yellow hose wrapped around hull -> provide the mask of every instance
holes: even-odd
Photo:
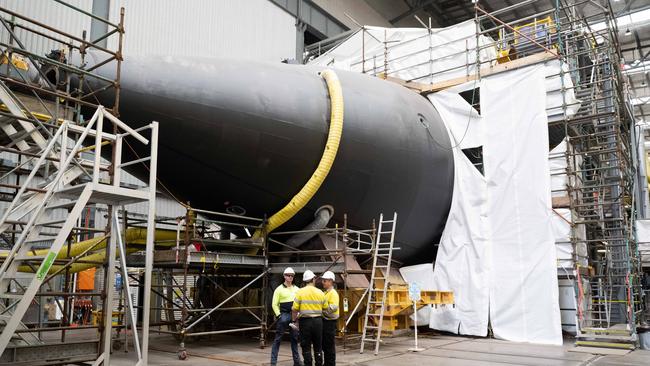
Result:
[[[337,154],[343,130],[344,108],[342,89],[339,79],[334,71],[329,69],[321,72],[320,74],[327,84],[331,106],[330,126],[324,152],[318,165],[311,177],[298,193],[293,197],[287,205],[270,217],[265,228],[266,232],[269,233],[289,220],[307,204],[316,193],[326,178],[332,166]],[[263,233],[258,230],[253,237],[260,237]]]

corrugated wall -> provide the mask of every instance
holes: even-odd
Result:
[[[188,1],[166,0],[113,0],[111,4],[111,20],[117,22],[119,18],[119,10],[122,5],[125,9],[125,33],[124,56],[133,55],[159,54],[166,55],[187,55],[211,57],[225,57],[274,61],[295,57],[296,42],[295,19],[269,0],[198,0]]]
[[[120,6],[125,8],[125,33],[124,56],[145,54],[186,55],[213,57],[226,57],[278,61],[284,58],[295,58],[296,35],[294,18],[269,0],[193,0],[189,1],[167,0],[110,0],[110,20],[117,24]],[[90,18],[73,10],[49,0],[0,0],[0,5],[80,37],[85,29],[90,35]],[[27,46],[42,55],[59,46],[55,42],[39,37],[27,36],[25,31],[18,30],[18,35]],[[67,0],[71,4],[91,12],[93,0]],[[109,48],[114,49],[118,38],[114,36],[109,39]],[[0,28],[0,36],[5,43],[8,39],[8,33]]]
[[[84,15],[70,8],[52,1],[38,0],[0,0],[0,6],[24,15],[70,34],[81,38],[84,30],[89,34],[90,30],[90,17]],[[61,49],[60,43],[38,36],[21,29],[16,29],[16,36],[27,46],[29,50],[43,56],[48,53],[53,49]],[[92,0],[67,0],[68,3],[89,12],[92,10]],[[0,37],[5,44],[9,39],[9,35],[4,26],[0,26]],[[38,27],[33,27],[37,30],[50,35],[56,34]],[[30,24],[23,20],[17,19],[17,22],[26,25]]]

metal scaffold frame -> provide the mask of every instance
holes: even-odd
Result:
[[[169,250],[156,250],[153,264],[156,282],[151,289],[155,300],[149,308],[155,320],[151,324],[151,332],[172,335],[179,341],[178,358],[187,359],[186,339],[194,337],[202,337],[239,332],[259,331],[260,346],[264,347],[267,327],[267,274],[270,270],[268,265],[266,239],[264,227],[265,220],[241,215],[197,209],[187,205],[186,216],[178,218],[156,218],[158,230],[174,231],[175,240],[156,241],[156,245]],[[138,228],[145,220],[126,216],[129,227]],[[143,266],[141,258],[131,256],[127,261],[134,267]],[[221,321],[226,312],[232,318],[241,319],[235,322]],[[258,238],[245,238],[249,234],[260,231],[262,235]],[[130,275],[136,286],[142,286],[142,280]],[[233,237],[235,232],[241,237]]]
[[[117,207],[127,201],[113,202],[107,198],[95,204],[96,197],[130,190],[120,187],[122,169],[132,164],[144,164],[149,169],[148,194],[133,193],[149,203],[149,217],[155,217],[157,124],[153,123],[134,131],[117,119],[120,98],[119,85],[124,29],[124,8],[120,9],[117,24],[61,0],[52,0],[52,6],[63,12],[105,25],[106,31],[93,39],[87,38],[87,30],[80,30],[79,34],[64,31],[7,8],[0,7],[0,46],[2,61],[0,68],[0,126],[3,134],[0,140],[0,152],[16,163],[0,167],[3,179],[16,177],[14,183],[0,183],[4,200],[14,202],[6,211],[0,228],[1,238],[13,251],[20,247],[22,234],[30,231],[30,221],[35,223],[35,235],[42,240],[25,255],[15,257],[15,261],[27,261],[21,268],[27,266],[34,271],[49,264],[53,268],[41,278],[43,285],[36,288],[34,295],[38,314],[38,323],[21,323],[22,316],[8,316],[22,305],[18,302],[3,304],[0,326],[4,332],[0,363],[27,364],[48,363],[51,357],[72,362],[92,361],[108,364],[113,337],[111,329],[137,334],[134,318],[113,324],[112,318],[113,300],[113,280],[118,269],[126,273],[125,262],[116,267],[115,253],[126,254],[126,238],[120,235]],[[64,199],[80,194],[79,187],[92,185],[89,204],[79,210],[88,212],[98,204],[108,208],[108,219],[106,228],[94,229],[79,219],[68,225],[75,210],[64,220],[37,221],[38,207],[69,212],[74,207]],[[76,268],[104,266],[104,287],[94,291],[76,291]],[[91,299],[104,313],[98,313],[99,323],[74,326],[73,312],[84,299]],[[122,144],[133,137],[151,147],[151,156],[122,163]],[[54,303],[63,316],[60,320],[44,322],[42,313],[45,300],[52,297],[63,299]],[[142,346],[135,342],[139,364],[146,364],[149,327],[144,325]],[[14,317],[20,322],[11,341],[19,346],[3,354],[5,337],[13,327]],[[100,105],[96,96],[112,94],[114,102],[109,112]],[[47,249],[58,254],[52,262],[46,263],[33,254]],[[147,222],[147,238],[141,248],[152,248],[153,222]],[[115,67],[115,76],[112,80],[97,73],[100,67]],[[39,44],[51,44],[52,52],[46,56],[30,48]],[[11,285],[1,290],[20,291],[24,290],[19,280],[10,279]],[[54,250],[59,236],[65,235],[63,251]],[[145,287],[151,286],[151,270],[144,270]],[[74,243],[84,243],[93,242],[80,251],[74,250]],[[97,110],[92,120],[85,120],[83,112]],[[96,61],[92,67],[85,66],[90,53]],[[149,250],[146,268],[151,268],[153,251]],[[53,203],[46,199],[49,194],[65,202]],[[142,315],[142,323],[147,325],[149,314],[146,310]],[[92,136],[95,145],[82,147],[81,143],[86,144]],[[101,155],[103,145],[108,157],[108,163]],[[144,295],[144,301],[147,309],[150,296]],[[151,132],[151,138],[144,138],[141,134]],[[10,260],[3,260],[3,266],[10,266]]]

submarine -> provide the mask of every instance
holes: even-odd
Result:
[[[330,123],[331,102],[326,81],[320,75],[324,67],[196,57],[126,57],[121,65],[119,119],[136,128],[153,121],[159,121],[158,178],[180,200],[204,209],[237,213],[258,217],[269,217],[286,205],[310,178],[317,167],[326,145]],[[301,229],[314,220],[314,216],[321,207],[334,207],[334,221],[342,222],[345,213],[350,227],[366,228],[383,213],[386,217],[398,213],[394,259],[405,264],[431,262],[446,221],[453,193],[454,165],[450,140],[444,123],[433,105],[422,96],[394,83],[364,74],[334,70],[340,82],[343,100],[343,124],[338,151],[327,176],[306,206],[280,228],[290,230]],[[111,78],[116,70],[101,66],[98,73]],[[112,96],[105,95],[99,99],[104,105],[110,105]]]

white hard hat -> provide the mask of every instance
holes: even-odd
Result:
[[[287,267],[284,271],[283,273],[284,275],[288,274],[292,274],[295,275],[295,271],[291,267]]]
[[[312,280],[315,276],[315,274],[310,270],[306,270],[303,275],[303,281],[307,282]]]
[[[321,278],[324,279],[328,279],[333,281],[335,280],[335,276],[333,272],[331,271],[326,271],[322,276]]]

